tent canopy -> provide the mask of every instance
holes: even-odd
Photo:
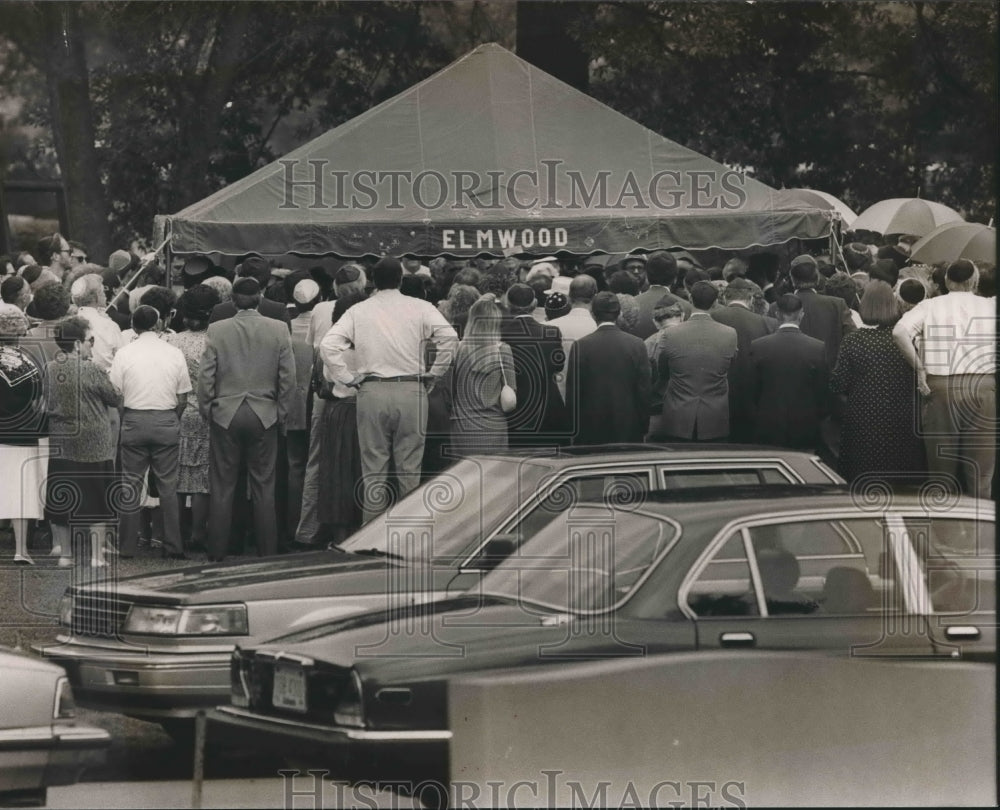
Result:
[[[791,200],[765,185],[659,135],[540,70],[496,44],[484,44],[419,84],[307,143],[258,171],[173,215],[158,218],[157,228],[171,236],[171,252],[240,255],[245,253],[355,256],[394,254],[473,256],[480,254],[623,252],[641,248],[735,249],[829,236],[832,214]]]

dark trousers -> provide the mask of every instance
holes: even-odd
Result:
[[[128,488],[126,504],[119,517],[119,549],[123,555],[134,556],[136,552],[140,518],[141,494],[146,473],[150,470],[157,483],[163,519],[164,549],[171,553],[183,553],[183,548],[180,531],[179,507],[176,495],[179,452],[179,421],[175,411],[146,411],[126,410],[121,420],[120,457],[124,486]]]
[[[277,550],[275,490],[278,424],[266,429],[245,400],[234,416],[228,428],[224,428],[213,421],[210,425],[210,498],[208,540],[209,554],[214,557],[224,557],[228,544],[232,519],[232,506],[241,458],[246,462],[253,504],[255,536],[259,553],[263,555],[275,554]]]

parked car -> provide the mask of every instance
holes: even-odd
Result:
[[[0,648],[0,806],[17,805],[45,805],[48,786],[75,784],[86,767],[103,763],[111,737],[104,729],[76,723],[72,690],[62,667],[4,648]]]
[[[897,493],[885,502],[862,498],[842,487],[778,487],[653,493],[634,505],[582,504],[569,509],[542,528],[465,595],[405,611],[371,613],[308,628],[262,645],[238,647],[232,658],[232,703],[212,712],[216,734],[258,747],[272,745],[343,772],[384,778],[416,763],[424,776],[445,778],[451,718],[447,716],[447,683],[453,676],[488,670],[508,672],[555,662],[722,649],[818,651],[833,655],[996,661],[994,502],[957,497],[943,506],[922,495]]]
[[[636,501],[650,491],[708,485],[809,484],[843,480],[811,454],[767,448],[677,445],[628,445],[568,449],[557,453],[501,454],[464,459],[418,488],[333,550],[209,565],[70,586],[61,604],[59,644],[35,647],[67,668],[81,705],[159,721],[170,733],[187,735],[194,711],[229,700],[229,656],[237,642],[246,647],[321,621],[376,609],[438,599],[467,590],[495,563],[566,507],[582,500],[606,497],[621,504]]]

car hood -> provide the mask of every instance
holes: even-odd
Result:
[[[29,672],[44,673],[51,675],[60,675],[64,674],[61,667],[13,649],[6,647],[0,646],[0,672],[17,670]]]
[[[656,650],[627,645],[613,633],[569,632],[577,617],[533,608],[495,597],[462,596],[389,615],[385,610],[347,618],[328,624],[329,632],[314,628],[277,639],[255,648],[257,652],[286,652],[342,667],[354,667],[366,676],[383,683],[434,677],[445,672],[462,672],[502,667],[552,663],[572,658],[639,656]],[[693,646],[693,629],[686,623],[677,623],[675,634],[661,633],[656,649]],[[619,625],[629,622],[615,617]]]
[[[382,557],[370,557],[330,550],[192,567],[136,576],[119,580],[116,588],[118,597],[137,602],[155,602],[159,604],[198,604],[234,600],[246,602],[258,599],[275,599],[292,596],[302,598],[329,595],[352,595],[383,592],[394,579],[415,580],[407,590],[420,590],[425,577],[406,577],[407,567]],[[104,591],[103,584],[77,586],[77,592]]]

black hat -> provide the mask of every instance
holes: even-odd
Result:
[[[964,259],[960,259],[951,263],[948,267],[946,273],[947,280],[957,283],[965,283],[972,277],[976,270],[975,266],[971,261]]]
[[[506,294],[509,304],[515,307],[522,308],[533,307],[536,302],[536,298],[534,289],[526,284],[520,283],[515,283],[508,289]]]

